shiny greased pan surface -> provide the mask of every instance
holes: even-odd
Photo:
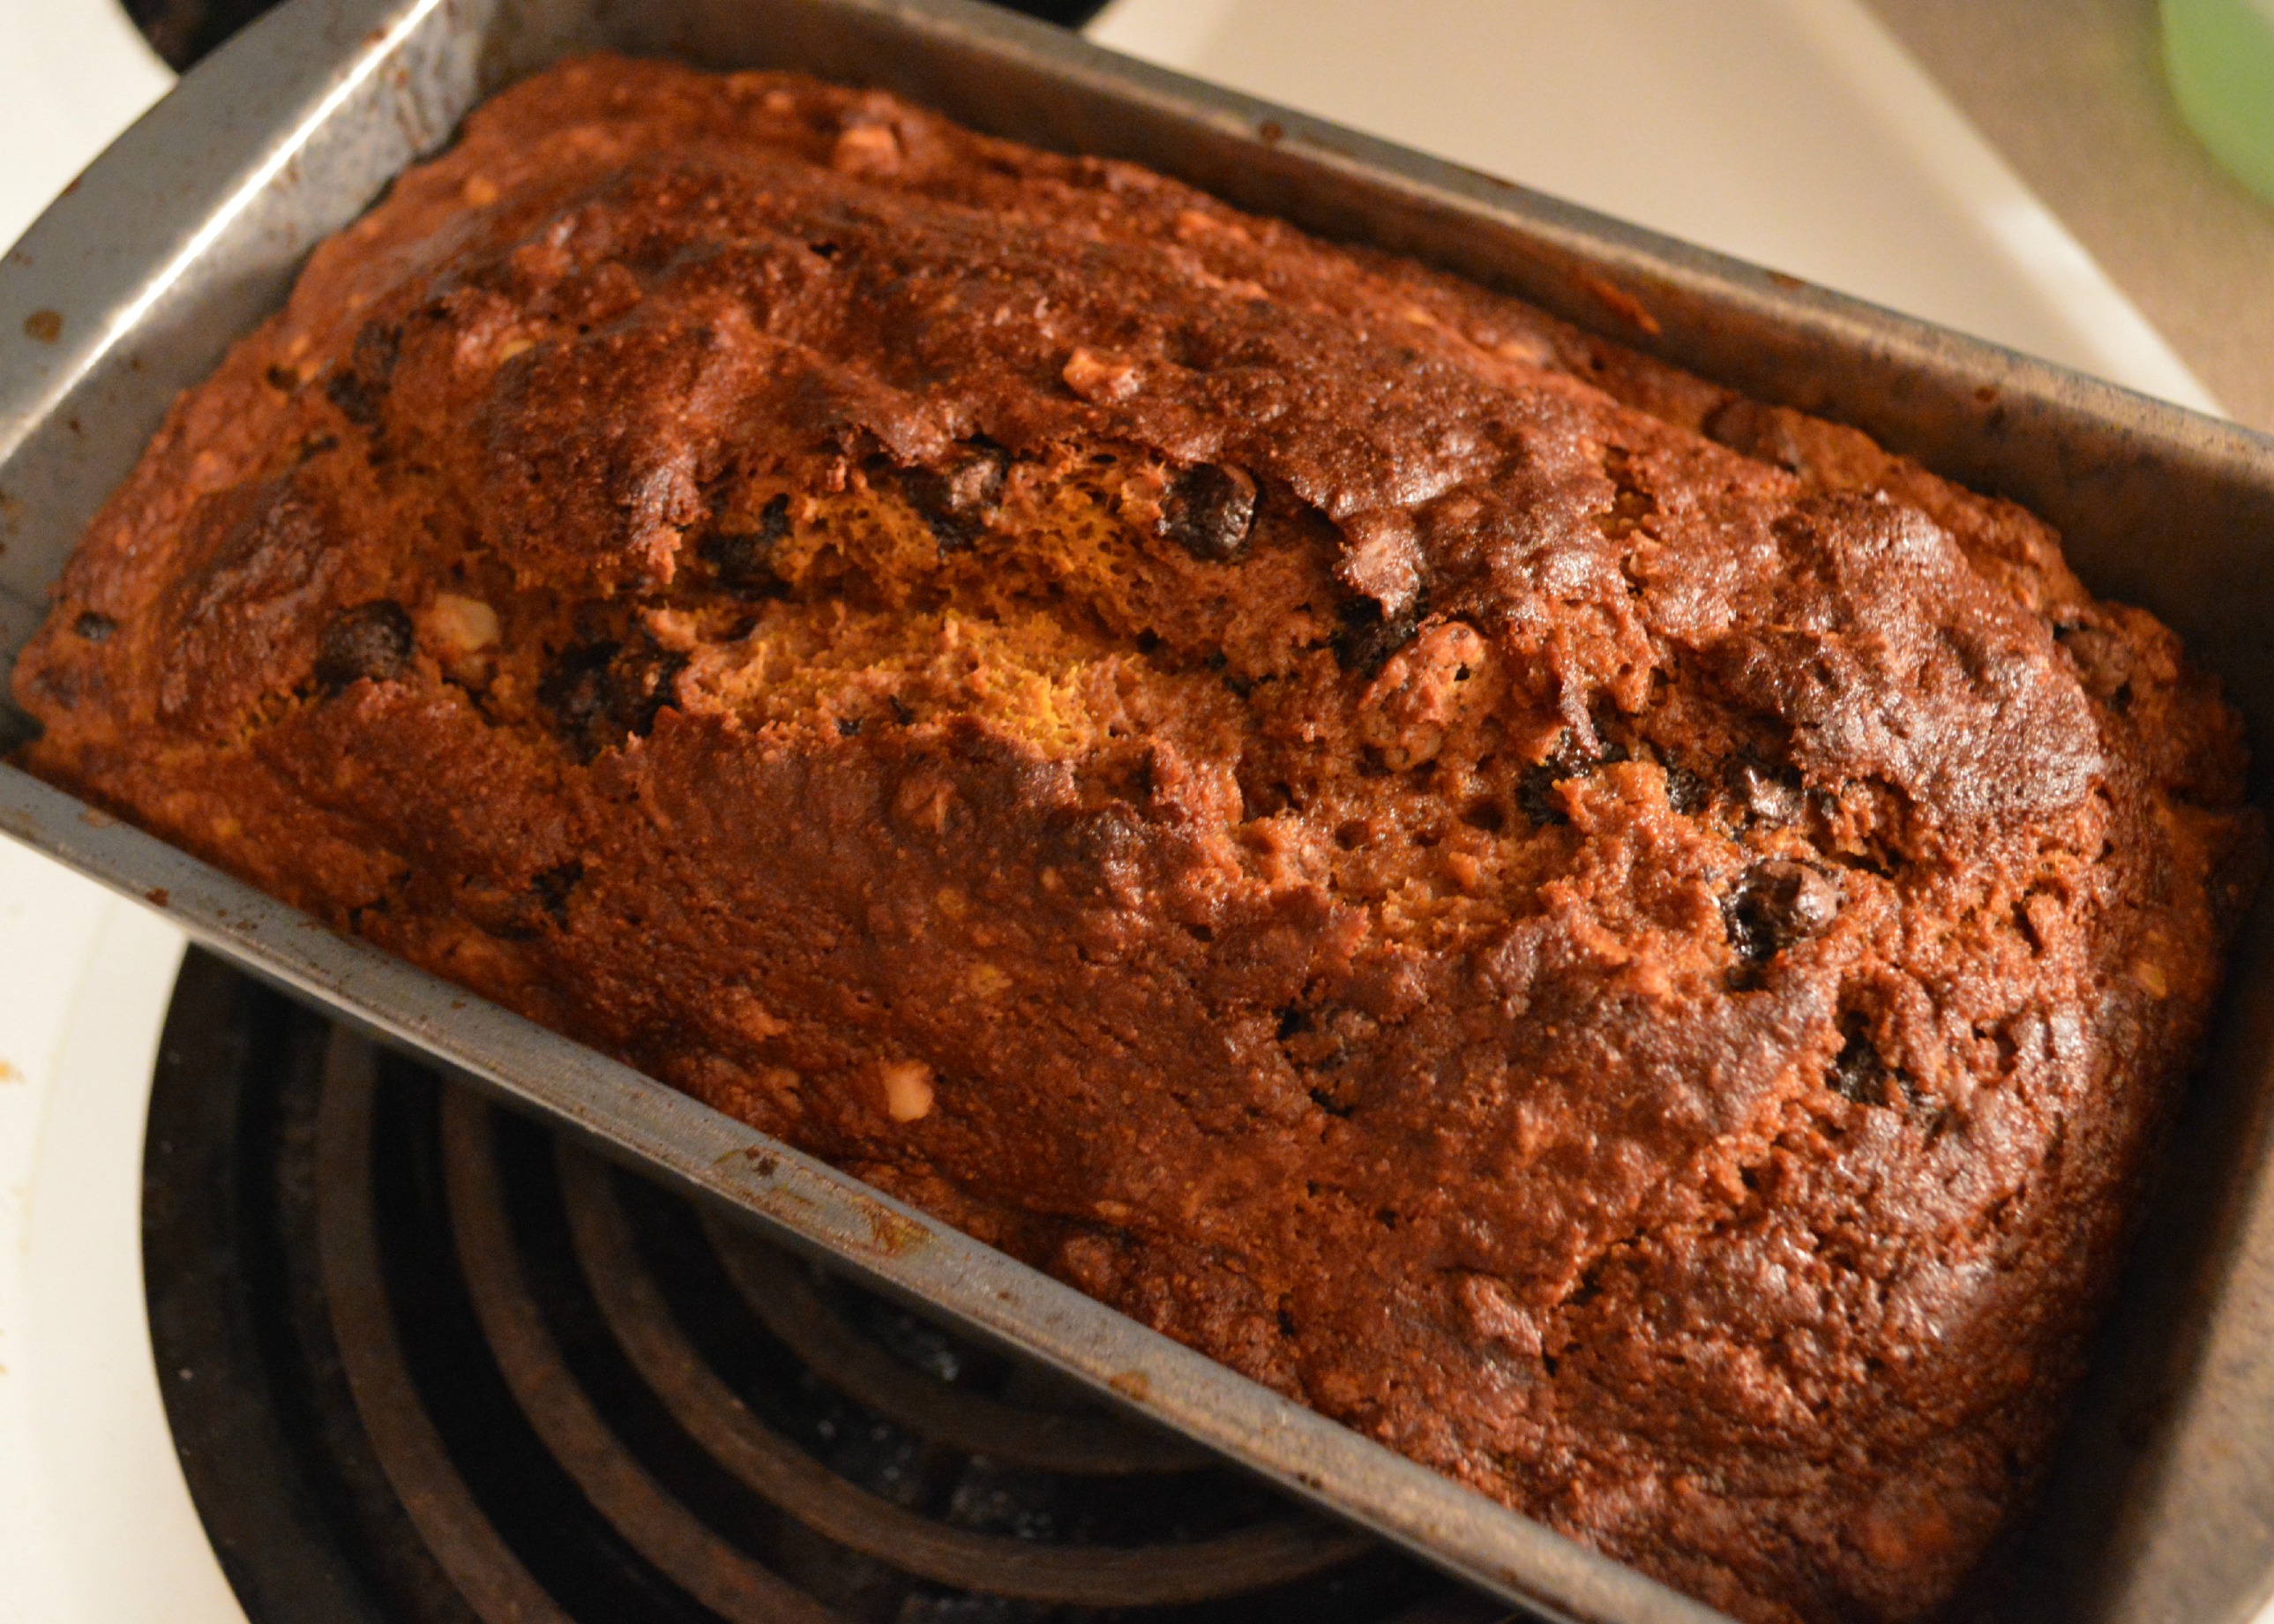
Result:
[[[2274,447],[2260,438],[1697,251],[1279,109],[1123,61],[1051,30],[956,0],[299,0],[192,75],[63,199],[0,267],[0,644],[12,661],[87,517],[135,461],[169,400],[280,300],[307,249],[347,222],[486,93],[570,51],[600,46],[681,56],[711,66],[782,66],[897,90],[984,131],[1055,147],[1133,158],[1315,231],[1420,255],[1745,391],[1853,423],[1952,477],[2025,502],[2058,525],[2093,590],[2153,608],[2227,681],[2265,761],[2274,737]],[[1715,1616],[674,1092],[315,923],[11,769],[0,769],[0,828],[169,913],[201,940],[392,1040],[411,1043],[633,1162],[759,1216],[805,1248],[1032,1355],[1512,1599],[1574,1620],[1668,1620]],[[2219,1059],[2199,1089],[2073,1445],[2028,1553],[2050,1617],[2223,1620],[2250,1617],[2274,1580],[2274,1384],[2256,1372],[2274,1314],[2274,1223],[2262,1169],[2270,978],[2263,920],[2239,961]]]

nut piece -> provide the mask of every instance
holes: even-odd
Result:
[[[1752,819],[1780,826],[1796,823],[1805,815],[1807,802],[1804,790],[1795,778],[1750,763],[1739,763],[1733,774],[1737,796]]]
[[[439,654],[446,659],[475,654],[497,643],[501,631],[496,613],[486,601],[446,592],[436,594],[427,615],[427,629]]]
[[[881,1072],[888,1114],[894,1122],[911,1123],[925,1117],[933,1108],[935,1094],[932,1070],[919,1061],[907,1060],[885,1064]]]
[[[896,175],[901,168],[902,152],[896,134],[887,124],[861,122],[844,128],[836,139],[832,155],[832,168],[847,176],[883,177]]]
[[[1381,752],[1385,764],[1394,771],[1412,770],[1436,759],[1449,733],[1482,698],[1488,681],[1490,651],[1483,638],[1465,622],[1448,621],[1430,628],[1386,662],[1359,703],[1359,732],[1365,742]]]
[[[1130,361],[1086,348],[1077,348],[1064,366],[1061,376],[1071,392],[1092,404],[1114,403],[1127,400],[1138,391],[1138,368]]]
[[[1545,1344],[1536,1316],[1519,1303],[1502,1282],[1486,1275],[1472,1274],[1461,1277],[1457,1293],[1472,1328],[1483,1339],[1501,1343],[1522,1356],[1537,1358]]]
[[[398,678],[409,669],[415,637],[413,624],[399,603],[381,598],[349,608],[334,616],[320,631],[314,673],[319,686],[328,695],[336,695],[359,680],[387,681]]]

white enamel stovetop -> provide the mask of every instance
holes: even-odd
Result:
[[[2180,362],[1855,0],[1117,0],[1092,31],[1103,41],[2195,406],[2211,404]],[[173,927],[0,838],[0,1624],[241,1624],[242,1617],[202,1536],[166,1436],[142,1307],[137,1204],[143,1114],[161,1020],[183,942]],[[111,0],[0,0],[0,246],[169,82]]]

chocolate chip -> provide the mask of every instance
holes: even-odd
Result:
[[[320,633],[313,675],[325,694],[336,695],[358,680],[388,681],[400,677],[409,665],[415,639],[413,623],[400,604],[382,598],[347,609],[334,616]]]
[[[72,628],[75,635],[89,643],[99,644],[107,641],[117,629],[117,622],[109,617],[91,610],[81,613],[74,621]]]
[[[1496,802],[1487,800],[1472,803],[1462,814],[1462,821],[1469,826],[1490,835],[1499,835],[1505,831],[1507,819],[1504,808]]]
[[[686,663],[684,657],[666,652],[645,642],[628,646],[606,640],[572,646],[553,657],[539,683],[538,699],[553,716],[557,734],[578,759],[586,761],[631,737],[649,734],[660,710],[672,703],[671,684]]]
[[[1856,1103],[1883,1106],[1889,1102],[1889,1070],[1863,1027],[1860,1017],[1851,1016],[1842,1025],[1847,1038],[1826,1078],[1827,1085],[1836,1093]]]
[[[1159,533],[1204,561],[1229,562],[1244,552],[1254,526],[1258,494],[1253,478],[1239,470],[1202,462],[1173,476],[1163,502]]]
[[[1291,1003],[1278,1011],[1277,1039],[1285,1059],[1304,1076],[1304,1084],[1314,1102],[1331,1115],[1346,1117],[1359,1104],[1367,1081],[1362,1069],[1350,1064],[1379,1031],[1377,1024],[1360,1011],[1330,1003],[1306,1009]]]
[[[1627,748],[1616,744],[1605,744],[1594,754],[1587,754],[1567,732],[1556,756],[1527,770],[1517,781],[1515,797],[1519,808],[1536,828],[1569,823],[1570,818],[1551,793],[1559,782],[1588,777],[1603,766],[1630,759]]]
[[[1337,610],[1343,627],[1332,644],[1338,663],[1344,671],[1372,677],[1386,660],[1414,637],[1419,619],[1427,609],[1419,597],[1403,614],[1386,617],[1380,603],[1370,597],[1356,596],[1344,601]]]
[[[579,861],[573,860],[536,874],[530,883],[530,892],[540,909],[557,924],[567,924],[568,898],[584,876],[584,864]]]
[[[858,718],[839,718],[836,724],[836,731],[840,737],[850,738],[860,736],[862,726],[862,719]]]
[[[651,732],[657,715],[673,703],[672,685],[687,663],[686,657],[644,644],[621,657],[610,670],[615,685],[615,715],[626,733],[644,737]]]
[[[729,532],[713,530],[697,546],[698,556],[716,571],[722,584],[739,593],[772,594],[784,586],[771,565],[773,548],[791,533],[787,495],[776,495],[760,511],[755,530]]]
[[[1517,804],[1535,828],[1569,823],[1569,817],[1552,795],[1554,786],[1567,775],[1552,763],[1541,763],[1527,770],[1519,779],[1516,790]]]
[[[1668,801],[1673,809],[1686,816],[1695,816],[1705,809],[1711,801],[1711,786],[1707,779],[1694,771],[1679,764],[1669,764],[1665,768]]]
[[[1728,940],[1742,958],[1753,964],[1764,964],[1787,948],[1818,933],[1832,922],[1841,905],[1837,881],[1814,868],[1781,859],[1756,863],[1739,881],[1721,906]]]
[[[985,530],[984,516],[999,504],[1007,459],[998,448],[983,446],[967,450],[959,459],[938,470],[915,469],[900,470],[900,481],[908,501],[925,519],[944,553],[971,546]]]
[[[377,428],[382,407],[400,352],[401,327],[368,321],[358,334],[347,365],[326,380],[326,396],[350,422],[367,432]]]
[[[539,703],[553,713],[558,730],[579,734],[604,716],[609,705],[607,668],[621,647],[611,641],[570,646],[553,658],[541,677],[538,690]]]
[[[328,399],[354,425],[367,431],[377,426],[384,389],[376,389],[350,372],[335,373],[327,383],[325,392]]]

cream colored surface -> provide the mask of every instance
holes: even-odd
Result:
[[[1373,0],[1116,0],[1091,31],[1102,41],[1713,247],[2190,405],[2209,408],[2211,398],[2153,327],[1858,0],[1447,0],[1390,8]]]
[[[2274,209],[2220,169],[2183,127],[2163,77],[2155,0],[1871,0],[1883,19],[2240,421],[2274,432]]]
[[[243,1624],[244,1616],[207,1542],[166,1430],[142,1289],[139,1215],[141,1139],[158,1037],[184,938],[171,924],[15,845],[0,840],[0,1624]],[[0,249],[12,243],[47,201],[173,81],[111,0],[0,0]]]
[[[145,43],[115,0],[0,0],[0,249],[4,249],[95,154],[170,86],[174,75]]]
[[[0,1624],[121,1624],[139,1619],[228,1624],[243,1618],[207,1544],[166,1431],[141,1287],[139,1215],[141,1135],[159,1034],[184,939],[172,925],[12,844],[0,841]]]

